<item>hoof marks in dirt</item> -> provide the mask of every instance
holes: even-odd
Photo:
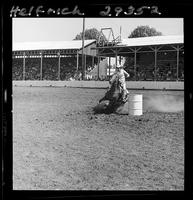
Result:
[[[150,120],[151,119],[140,118],[136,118],[135,121],[144,122],[149,122]]]

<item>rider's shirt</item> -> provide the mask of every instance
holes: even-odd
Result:
[[[119,73],[118,71],[117,74],[118,78],[121,83],[124,84],[125,84],[125,76],[128,77],[129,77],[129,75],[124,69],[120,69]]]
[[[130,76],[124,69],[120,69],[120,71],[118,71],[115,73],[110,81],[112,83],[117,79],[118,79],[120,83],[124,90],[126,90],[126,88],[125,77],[129,77]]]

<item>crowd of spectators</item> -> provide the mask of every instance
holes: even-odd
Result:
[[[82,64],[81,58],[79,58],[79,68],[77,72],[77,62],[75,57],[60,57],[60,78],[59,76],[58,61],[58,57],[52,58],[47,58],[43,57],[42,76],[42,80],[70,80],[74,79],[75,80],[81,80],[81,74],[82,70],[81,66]],[[173,81],[177,80],[177,68],[175,62],[174,64],[168,63],[164,64],[159,62],[155,71],[154,64],[146,65],[136,65],[136,71],[134,70],[134,66],[130,66],[124,69],[131,75],[127,80],[130,81],[134,80],[139,81],[151,81],[155,80],[160,81]],[[41,58],[25,58],[25,80],[40,80],[41,75],[40,74],[40,66]],[[23,58],[13,58],[12,67],[12,76],[13,80],[23,80]],[[184,71],[183,64],[181,61],[179,64],[178,76],[178,80],[184,80]],[[87,64],[86,68],[88,73],[92,69],[91,65],[93,60],[87,60]]]
[[[130,77],[126,80],[146,81],[155,81],[153,80],[160,81],[174,81],[178,79],[179,80],[183,81],[184,79],[184,72],[183,65],[179,65],[178,78],[177,75],[177,68],[176,64],[172,65],[158,65],[156,69],[155,68],[153,64],[151,65],[141,65],[136,67],[136,71],[134,70],[134,66],[132,66],[128,69],[125,71],[128,71],[130,73]]]
[[[12,79],[15,80],[22,80],[23,78],[23,59],[21,58],[14,59],[13,57],[12,62]]]
[[[75,57],[62,57],[60,61],[60,80],[69,80],[70,78],[74,78],[74,76],[76,72],[77,68],[77,63],[75,62],[77,62]]]
[[[42,75],[42,79],[45,80],[57,80],[58,76],[58,58],[43,58]]]
[[[38,66],[40,66],[39,62],[40,64],[40,58],[36,58],[30,59],[32,58],[28,58],[24,61],[26,62],[25,69],[25,80],[36,80],[40,79],[40,67]]]

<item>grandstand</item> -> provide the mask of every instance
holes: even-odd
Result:
[[[97,44],[96,48],[99,56],[104,56],[110,58],[115,56],[117,64],[119,58],[120,61],[122,57],[126,57],[127,62],[125,64],[125,69],[131,74],[131,78],[128,80],[139,81],[183,81],[184,77],[184,40],[183,36],[174,35],[176,36],[157,36],[147,37],[133,38],[123,39],[119,42],[114,45],[115,46],[109,45],[103,45]]]
[[[71,78],[79,79],[82,72],[82,41],[78,40],[74,40],[74,41],[42,42],[13,43],[12,64],[12,74],[13,80],[67,80]],[[96,47],[96,40],[85,40],[84,47],[84,54],[86,66],[86,70],[93,66],[97,63],[99,58],[96,55],[96,50],[91,50],[91,48]]]
[[[84,52],[86,67],[86,74],[89,74],[88,79],[101,80],[108,80],[110,76],[110,71],[112,71],[109,66],[112,66],[111,57],[115,58],[116,64],[122,57],[126,58],[125,68],[131,75],[128,81],[160,81],[164,82],[173,81],[184,81],[184,40],[183,36],[151,36],[153,37],[133,38],[123,39],[115,43],[109,45],[107,44],[102,44],[95,40],[85,40]],[[73,80],[71,79],[81,80],[82,66],[82,40],[74,40],[72,41],[50,42],[14,43],[12,51],[13,64],[12,65],[12,74],[13,80]],[[100,60],[106,68],[105,70],[100,70]],[[104,58],[109,58],[105,59],[108,64],[104,64]],[[100,74],[102,71],[103,75]]]

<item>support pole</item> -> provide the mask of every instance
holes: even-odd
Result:
[[[94,56],[92,56],[92,69],[94,66]]]
[[[155,72],[154,77],[154,81],[158,80],[157,79],[157,53],[159,49],[160,51],[161,47],[150,47],[150,50],[151,48],[154,52],[154,56],[155,54],[154,59],[154,68]]]
[[[121,56],[118,56],[118,64],[121,64]]]
[[[86,80],[87,79],[86,70],[87,72],[86,62],[86,58],[87,60],[86,53],[84,59],[85,59],[84,66],[85,64],[84,76],[85,76],[84,79]]]
[[[79,63],[79,55],[77,50],[77,71],[78,73]]]
[[[115,63],[117,67],[117,51],[116,49],[115,56]]]
[[[85,73],[87,69],[86,65],[87,59],[86,53],[85,56]]]
[[[110,69],[111,63],[111,57],[109,57],[109,81],[110,79],[110,71],[111,67]]]
[[[42,75],[42,67],[43,61],[43,57],[42,50],[40,53],[41,57],[40,70],[40,79],[41,81],[43,76]]]
[[[176,79],[178,82],[179,78],[179,52],[181,48],[182,50],[183,46],[180,47],[178,44],[177,47],[173,46],[172,47],[177,51],[177,55],[175,56],[177,56],[176,63],[177,64],[176,71]]]
[[[98,56],[97,71],[97,80],[99,80],[99,68],[100,60],[100,56]]]
[[[61,69],[60,65],[61,61],[60,63],[60,50],[58,53],[58,80],[62,79],[60,77],[60,67]]]
[[[157,79],[157,51],[158,51],[156,46],[154,50],[155,52],[155,58],[154,69],[155,71],[154,78],[155,82]]]
[[[85,78],[85,70],[84,55],[84,46],[85,32],[85,18],[83,18],[83,24],[82,39],[82,80],[86,79]]]
[[[178,45],[177,48],[177,63],[176,76],[178,82],[179,76],[179,51],[180,49]]]
[[[134,54],[134,80],[136,81],[137,80],[136,73],[136,55],[137,51],[135,47]]]
[[[23,56],[23,80],[25,80],[25,63],[26,65],[25,60],[25,55],[26,55],[24,51]]]

